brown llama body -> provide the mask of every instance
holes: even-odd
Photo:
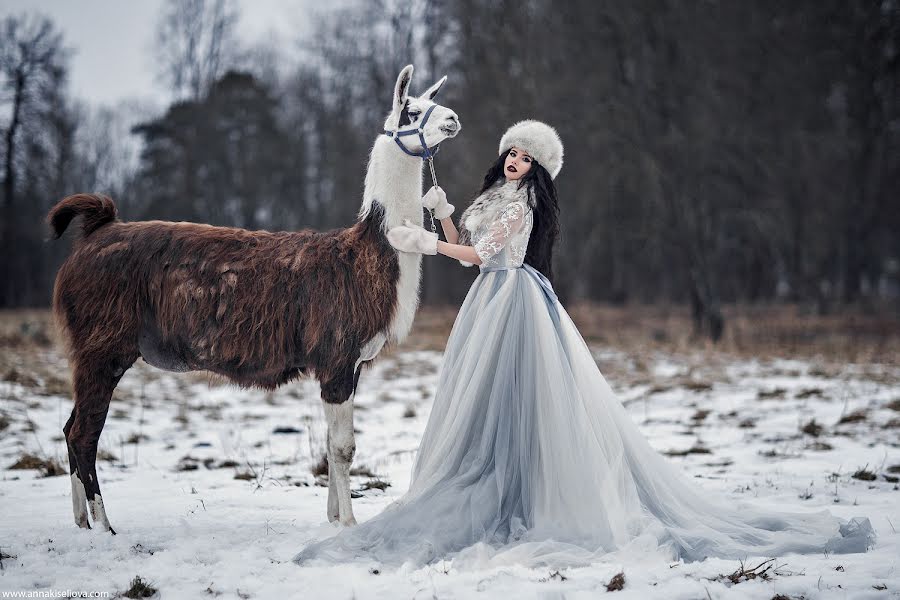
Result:
[[[342,403],[352,394],[358,380],[361,351],[365,343],[380,335],[386,340],[396,308],[396,284],[400,274],[397,257],[380,228],[383,211],[376,209],[350,228],[328,231],[266,232],[183,222],[121,222],[115,219],[114,202],[103,196],[82,194],[65,198],[47,216],[58,238],[74,216],[83,216],[83,232],[57,274],[53,298],[54,316],[66,339],[73,372],[74,407],[65,429],[74,488],[84,485],[75,495],[77,524],[87,527],[84,499],[95,513],[94,520],[109,527],[100,503],[95,463],[97,446],[114,388],[123,374],[140,357],[153,366],[172,371],[209,370],[242,385],[272,389],[304,374],[314,374],[321,384],[323,402]],[[85,474],[84,481],[74,479],[76,473]]]
[[[353,368],[360,346],[381,332],[386,332],[396,309],[395,286],[400,273],[397,256],[380,230],[380,211],[373,211],[366,219],[349,228],[330,231],[268,232],[181,222],[109,222],[76,241],[72,252],[59,270],[54,291],[53,311],[67,335],[74,361],[90,358],[119,362],[124,370],[140,355],[150,364],[171,371],[207,370],[223,375],[241,385],[272,389],[304,373],[314,374],[324,385]],[[62,200],[49,218],[74,203],[111,204],[111,199],[79,194]]]

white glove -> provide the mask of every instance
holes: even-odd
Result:
[[[437,247],[438,235],[412,223],[406,218],[403,226],[398,226],[390,229],[387,233],[387,237],[391,245],[399,251],[411,253],[419,253],[433,255],[437,254]]]
[[[448,203],[445,192],[438,186],[432,186],[422,199],[423,206],[433,211],[435,217],[442,219],[449,217],[453,213],[455,209],[454,205]]]

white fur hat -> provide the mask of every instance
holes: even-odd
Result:
[[[548,172],[554,180],[563,165],[563,146],[560,138],[556,130],[545,123],[534,120],[523,120],[510,127],[503,136],[500,142],[498,154],[502,154],[514,146],[521,148],[537,160]]]

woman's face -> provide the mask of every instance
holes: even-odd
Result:
[[[520,148],[513,146],[509,152],[505,161],[504,168],[504,174],[508,180],[517,180],[524,176],[530,170],[533,158]]]

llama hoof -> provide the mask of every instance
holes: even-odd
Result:
[[[95,521],[94,526],[100,530],[108,532],[113,535],[117,535],[116,531],[107,523],[99,523]]]
[[[355,526],[357,523],[356,518],[352,516],[347,519],[343,519],[341,520],[341,524],[345,526]]]
[[[83,519],[80,519],[76,517],[75,522],[75,523],[79,528],[86,529],[91,529],[91,528],[88,522],[86,514],[85,514]]]
[[[333,523],[339,520],[339,515],[337,514],[328,514],[328,519],[330,523]]]
[[[96,527],[104,531],[109,531],[115,534],[111,526],[107,517],[101,496],[98,493],[93,499],[88,501],[88,504],[93,522]]]

